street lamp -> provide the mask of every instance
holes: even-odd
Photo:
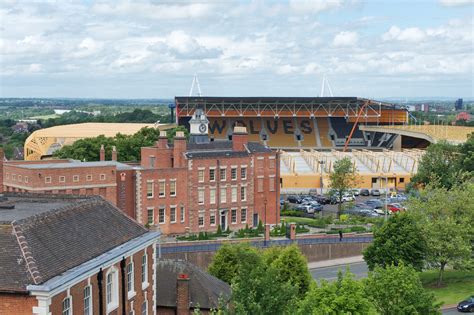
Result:
[[[387,202],[388,194],[387,196],[388,186],[388,178],[386,175],[385,180],[385,200],[384,204],[385,208],[384,215],[384,220],[387,221],[388,219],[388,215]]]
[[[323,166],[325,163],[325,161],[321,160],[319,161],[320,167],[320,194],[322,197],[323,193]]]

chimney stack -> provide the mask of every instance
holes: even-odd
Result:
[[[248,143],[248,135],[246,127],[240,126],[235,126],[233,132],[232,138],[233,146],[233,151],[245,151],[246,149],[245,147]]]
[[[102,143],[100,150],[100,161],[105,161],[105,151],[104,146]]]
[[[117,161],[117,153],[116,148],[114,145],[112,148],[112,153],[111,157],[112,161]]]
[[[165,131],[160,131],[160,135],[158,141],[156,143],[156,147],[162,149],[164,149],[168,147],[168,143],[167,132]]]
[[[178,168],[187,166],[185,164],[184,152],[188,149],[187,148],[186,138],[183,131],[177,131],[174,139],[173,156],[174,165],[172,166]]]
[[[179,274],[178,276],[176,290],[177,290],[176,295],[176,299],[177,299],[176,303],[177,309],[177,315],[189,315],[190,298],[189,295],[189,278],[187,274]]]

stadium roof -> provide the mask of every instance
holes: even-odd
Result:
[[[102,135],[108,137],[112,137],[118,134],[130,135],[134,134],[144,127],[155,128],[162,130],[170,129],[176,126],[175,124],[155,124],[133,123],[84,123],[80,124],[63,125],[47,128],[34,131],[25,141],[24,150],[24,156],[25,160],[39,160],[46,156],[50,156],[58,149],[65,145],[69,145],[80,139],[96,137]]]

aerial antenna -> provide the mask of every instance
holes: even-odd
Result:
[[[201,93],[200,85],[198,79],[197,73],[195,73],[193,79],[189,94],[189,96],[192,96],[195,88],[197,89],[197,96],[202,96],[202,91]]]
[[[331,86],[328,79],[327,78],[325,73],[323,76],[323,78],[321,88],[320,97],[324,97],[325,86],[328,91],[330,96],[333,97],[333,94]]]

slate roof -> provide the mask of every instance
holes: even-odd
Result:
[[[189,285],[190,303],[193,308],[199,304],[200,309],[216,309],[219,305],[219,298],[222,297],[226,302],[230,300],[231,293],[231,289],[228,284],[213,276],[207,273],[198,267],[188,262],[179,260],[159,260],[157,263],[157,283],[156,298],[157,307],[165,307],[176,308],[176,291],[177,279],[179,274],[187,274],[189,278]]]
[[[30,169],[64,169],[69,168],[90,167],[96,167],[115,166],[119,170],[130,170],[134,168],[126,164],[115,161],[100,161],[84,162],[76,160],[72,160],[69,162],[62,162],[58,163],[56,162],[32,164],[34,163],[20,164],[16,164],[14,165],[21,168]]]
[[[48,280],[90,260],[122,244],[147,233],[146,229],[137,223],[111,204],[100,197],[58,196],[30,194],[24,196],[7,194],[8,202],[15,205],[15,209],[2,209],[0,204],[0,214],[1,218],[0,227],[0,291],[26,292],[26,286],[30,284],[41,284]],[[2,216],[9,211],[11,212],[7,217]]]
[[[187,157],[191,159],[196,158],[227,157],[244,157],[250,154],[255,153],[265,153],[272,152],[272,150],[266,146],[260,143],[256,142],[248,142],[247,147],[248,151],[233,151],[232,147],[233,147],[232,141],[213,141],[208,143],[203,144],[199,144],[189,143],[187,146],[186,158]]]

